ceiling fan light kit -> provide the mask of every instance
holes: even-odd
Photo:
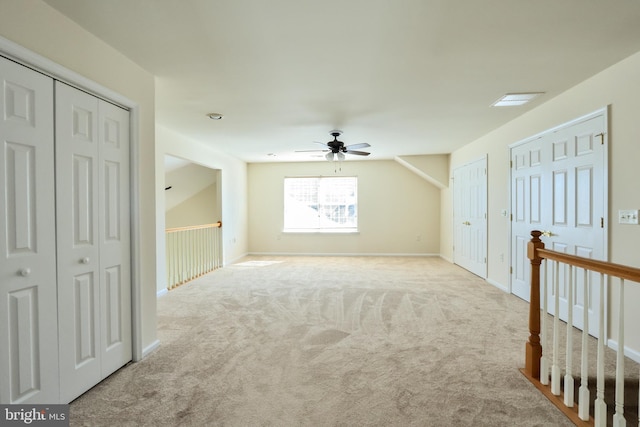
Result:
[[[326,148],[322,150],[304,150],[300,152],[316,151],[327,152],[325,158],[329,161],[334,161],[336,160],[341,161],[345,159],[345,154],[350,154],[362,156],[367,156],[371,154],[368,152],[354,150],[356,149],[370,147],[369,143],[361,143],[349,145],[345,145],[342,141],[336,140],[343,132],[340,130],[333,130],[328,133],[335,139],[326,143],[316,142],[315,143],[325,146]]]

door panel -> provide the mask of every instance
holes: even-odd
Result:
[[[60,337],[60,376],[65,379],[61,384],[61,398],[63,402],[68,402],[100,381],[100,334],[99,245],[96,240],[99,233],[97,215],[99,211],[98,162],[98,99],[64,84],[56,82],[56,153],[57,223],[58,277]]]
[[[101,312],[101,377],[105,377],[132,359],[131,316],[130,219],[129,192],[129,115],[127,111],[101,100],[99,104],[99,123],[100,199],[100,259],[101,281],[100,290]]]
[[[57,320],[55,266],[54,170],[53,109],[53,81],[54,80],[0,57],[0,192],[0,198],[3,202],[0,209],[0,325],[5,326],[0,329],[0,403],[21,404],[58,401],[57,353],[52,354],[51,349],[57,349]]]

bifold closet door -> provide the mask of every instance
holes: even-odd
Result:
[[[68,402],[84,392],[131,359],[131,311],[129,211],[129,173],[128,112],[65,84],[56,82],[56,187],[59,321],[61,401]]]
[[[59,398],[56,286],[54,193],[53,80],[39,73],[0,57],[0,139],[2,146],[0,153],[0,388],[0,404],[57,403]]]

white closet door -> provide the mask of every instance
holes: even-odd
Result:
[[[0,58],[0,165],[0,326],[0,402],[5,404],[58,402],[59,396],[58,376],[56,283],[54,195],[53,80],[41,74],[7,60]]]
[[[99,157],[100,213],[99,218],[100,258],[101,354],[102,365],[101,372],[103,379],[132,359],[130,244],[129,149],[129,115],[127,111],[101,100],[99,106]]]
[[[62,83],[56,83],[56,171],[58,275],[59,297],[61,398],[64,403],[72,400],[131,359],[131,323],[129,245],[129,217],[128,112]]]
[[[527,245],[532,230],[549,231],[548,235],[541,238],[547,249],[599,260],[606,260],[606,230],[604,220],[607,209],[606,187],[607,183],[606,150],[606,121],[604,112],[598,112],[592,115],[568,124],[511,148],[512,169],[511,174],[511,194],[513,219],[511,227],[512,255],[512,293],[526,300],[530,301],[530,261],[527,257]],[[585,296],[582,270],[576,273],[572,291],[573,301],[568,300],[569,291],[568,270],[560,266],[558,287],[559,299],[559,317],[565,321],[568,317],[568,305],[572,304],[574,326],[583,329],[583,310],[588,310],[590,334],[597,336],[599,316],[599,277],[590,274],[590,286]],[[554,313],[555,290],[550,289],[548,293],[548,311]]]
[[[60,332],[59,340],[60,352],[61,401],[67,403],[101,380],[100,345],[99,232],[97,216],[99,211],[98,196],[98,99],[66,85],[56,82],[56,170],[58,278],[58,297]]]

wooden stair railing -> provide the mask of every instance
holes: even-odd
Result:
[[[217,223],[166,229],[166,258],[167,280],[167,289],[171,289],[177,286],[214,270],[222,266],[221,239],[221,231],[222,224],[219,220]]]
[[[542,232],[534,230],[527,248],[527,255],[531,262],[531,286],[529,320],[529,337],[525,347],[525,367],[521,370],[525,376],[577,425],[586,425],[607,426],[607,404],[604,400],[604,386],[605,382],[604,365],[604,325],[605,319],[604,298],[605,278],[617,278],[619,282],[617,346],[615,386],[615,414],[613,414],[613,426],[618,427],[627,426],[624,414],[624,389],[625,383],[624,360],[624,296],[625,280],[640,283],[640,269],[631,267],[577,256],[545,249],[544,243],[540,239]],[[565,377],[561,378],[560,374],[561,368],[558,364],[559,342],[557,331],[559,327],[558,315],[554,315],[553,343],[548,350],[543,348],[546,343],[547,283],[548,274],[545,267],[543,289],[543,307],[541,307],[541,265],[548,260],[555,263],[555,284],[558,284],[558,271],[561,264],[568,266],[568,299],[570,300],[573,287],[572,275],[574,268],[584,270],[584,294],[587,295],[588,272],[600,273],[599,335],[597,345],[596,397],[593,416],[589,412],[589,396],[587,367],[588,361],[587,347],[588,329],[587,310],[584,310],[580,374],[581,378],[578,403],[574,405],[574,382],[572,370],[573,348],[571,339],[573,324],[571,303],[568,309]],[[553,361],[551,367],[547,356],[549,352],[553,353]],[[640,425],[640,417],[631,421],[631,425]],[[554,313],[558,314],[557,303]],[[544,337],[541,342],[541,329]],[[541,328],[541,314],[543,321]],[[640,409],[640,396],[638,405]]]

